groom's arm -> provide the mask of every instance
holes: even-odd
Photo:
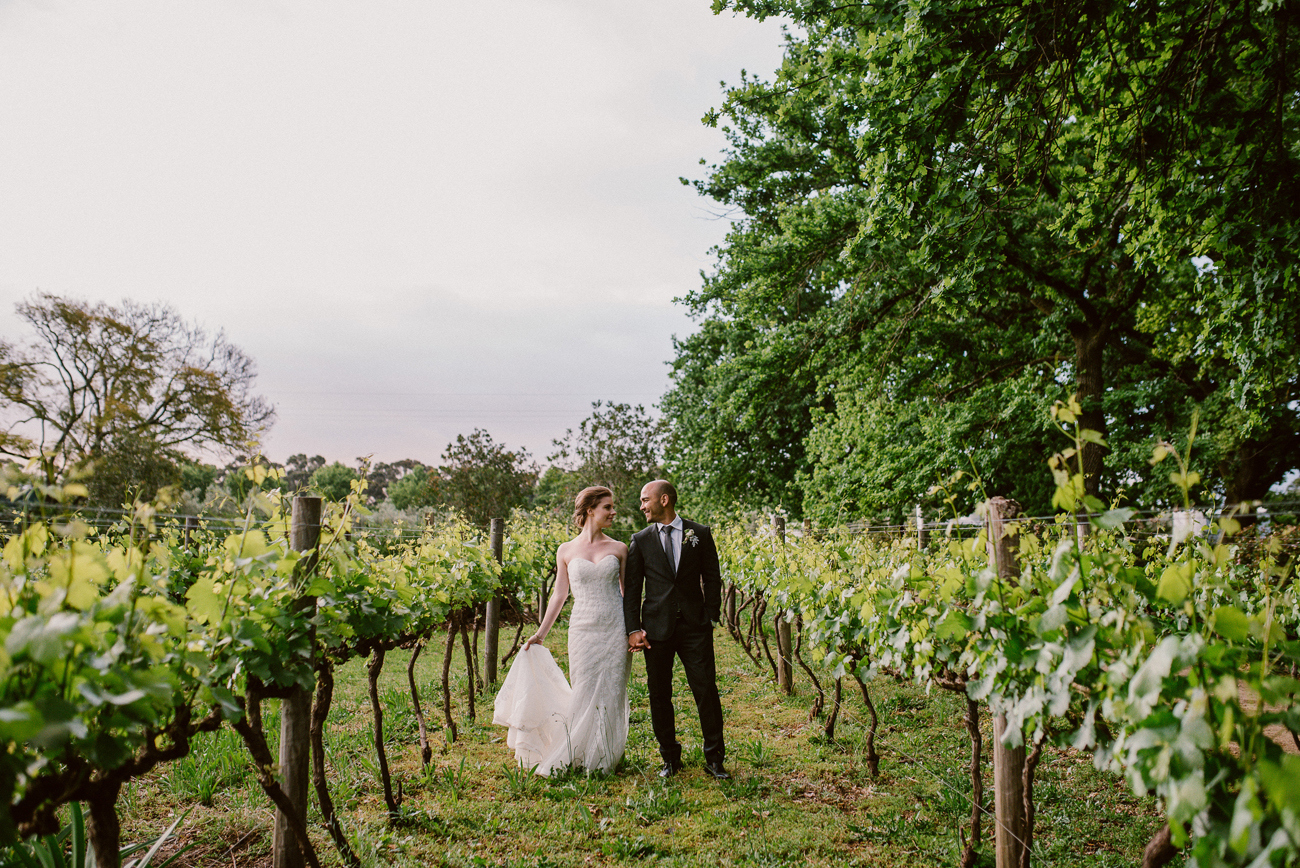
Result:
[[[623,605],[626,633],[631,634],[643,630],[641,619],[641,608],[644,580],[644,562],[643,553],[634,536],[631,542],[627,556],[624,587]]]
[[[701,581],[704,600],[704,612],[711,623],[719,623],[721,616],[721,606],[722,588],[719,559],[715,543],[710,529],[703,526],[700,534],[701,546]]]

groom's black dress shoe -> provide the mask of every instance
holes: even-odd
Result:
[[[680,763],[673,763],[665,762],[658,774],[661,778],[667,779],[674,776],[682,767]]]
[[[727,780],[731,779],[731,775],[727,772],[721,763],[706,763],[705,768],[708,773],[717,780]]]

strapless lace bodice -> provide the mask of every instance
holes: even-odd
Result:
[[[617,556],[610,555],[595,563],[579,558],[571,559],[568,564],[568,574],[573,604],[569,619],[570,640],[572,644],[572,631],[603,623],[615,613],[622,618],[622,596],[618,585],[619,563]]]

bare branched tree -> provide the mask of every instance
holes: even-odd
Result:
[[[20,457],[42,455],[46,475],[52,478],[76,463],[109,453],[117,439],[144,439],[171,454],[184,447],[235,451],[245,448],[268,428],[274,417],[274,408],[252,391],[256,373],[254,361],[219,332],[213,334],[183,320],[171,306],[124,301],[118,306],[40,294],[17,305],[17,312],[35,331],[34,337],[19,345],[0,341],[0,408],[6,417],[5,432],[0,435],[0,453]]]

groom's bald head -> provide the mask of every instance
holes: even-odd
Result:
[[[668,506],[675,508],[678,497],[676,488],[671,482],[661,479],[657,479],[652,481],[646,485],[645,489],[650,496],[657,500],[665,495],[668,499]]]

